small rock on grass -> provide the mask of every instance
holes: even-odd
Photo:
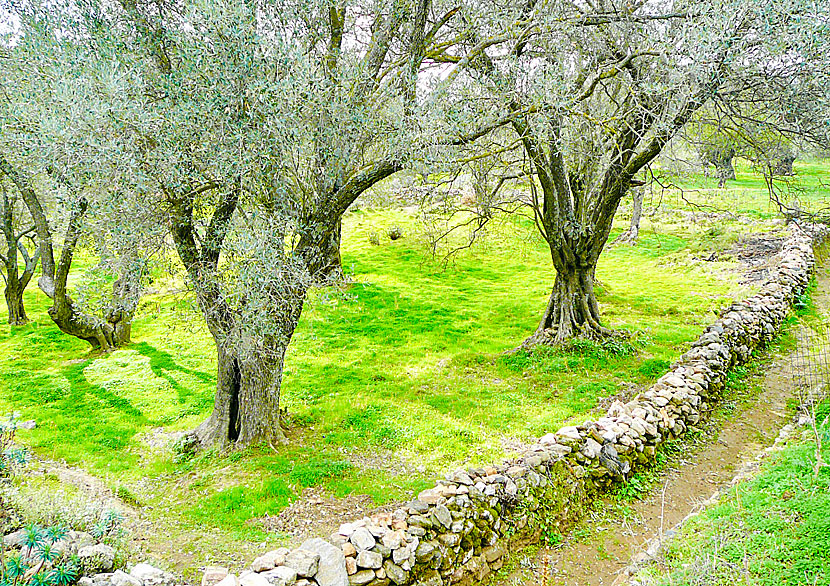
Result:
[[[88,575],[103,572],[107,572],[113,569],[115,554],[114,548],[104,544],[97,544],[80,548],[78,552],[78,557],[79,563],[84,573]]]
[[[17,547],[21,546],[26,536],[26,529],[19,529],[3,537],[3,546],[7,548]]]

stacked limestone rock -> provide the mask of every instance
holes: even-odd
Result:
[[[793,225],[780,255],[779,267],[756,296],[729,306],[715,323],[709,326],[665,376],[628,403],[614,402],[604,417],[546,435],[520,459],[501,465],[452,473],[434,488],[422,492],[418,499],[390,514],[377,515],[344,525],[327,540],[309,540],[296,551],[278,550],[256,560],[250,574],[239,579],[243,586],[306,586],[467,585],[480,581],[503,564],[503,543],[516,536],[533,532],[535,519],[545,517],[549,524],[564,523],[579,514],[582,502],[588,496],[630,476],[635,468],[652,461],[659,445],[682,434],[704,416],[722,388],[729,368],[749,359],[754,350],[772,339],[784,320],[795,297],[806,289],[814,262],[811,237],[803,229]],[[233,576],[224,586],[238,586]]]

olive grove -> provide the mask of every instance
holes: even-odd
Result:
[[[475,209],[485,214],[526,204],[549,246],[556,278],[546,311],[528,345],[562,341],[574,335],[605,335],[594,290],[594,274],[619,203],[642,172],[698,109],[742,80],[765,76],[792,80],[808,73],[818,55],[808,55],[801,45],[817,25],[804,24],[784,46],[762,29],[788,27],[794,17],[818,11],[811,3],[738,0],[638,3],[618,7],[609,2],[573,3],[564,0],[508,2],[269,0],[65,0],[14,3],[21,27],[2,57],[14,65],[3,79],[7,124],[2,131],[0,169],[21,194],[35,225],[42,261],[41,288],[54,299],[50,314],[62,329],[106,348],[118,344],[118,317],[130,320],[148,256],[164,244],[173,248],[216,346],[217,378],[212,415],[194,431],[199,444],[220,446],[283,442],[279,405],[284,359],[310,289],[337,270],[342,216],[363,192],[406,167],[436,177],[471,164],[482,179]],[[110,317],[93,319],[68,295],[67,280],[74,249],[86,237],[120,275],[112,291],[131,302],[98,307]],[[525,181],[531,194],[505,202],[497,195],[506,183]],[[780,53],[795,55],[806,68],[794,71]],[[53,253],[58,230],[63,233],[60,260]]]
[[[60,40],[84,56],[60,61],[64,77],[87,79],[83,99],[103,112],[99,133],[107,138],[97,153],[83,153],[94,163],[113,168],[127,192],[143,194],[166,228],[217,348],[218,375],[213,414],[195,433],[204,445],[282,441],[279,401],[283,361],[310,287],[329,269],[342,215],[366,189],[401,169],[418,151],[428,152],[437,139],[424,131],[426,117],[418,82],[427,55],[454,45],[454,31],[445,32],[445,26],[459,11],[451,5],[446,11],[428,1],[336,5],[328,2],[139,2],[123,0],[119,3],[75,2],[72,10],[32,5],[23,14],[23,29],[73,30],[76,36]],[[466,133],[442,137],[444,142],[465,142],[502,123],[496,119]]]
[[[579,3],[567,1],[529,2],[474,4],[477,12],[467,17],[468,37],[475,66],[467,87],[483,117],[496,110],[509,117],[531,181],[528,202],[542,236],[547,241],[556,275],[549,301],[535,333],[523,343],[527,348],[540,343],[559,343],[575,335],[602,336],[612,333],[602,325],[593,284],[597,263],[610,234],[615,213],[631,186],[643,183],[638,177],[702,107],[715,101],[784,100],[796,87],[814,84],[813,99],[827,105],[828,86],[826,82],[828,9],[811,2],[787,2],[734,0],[671,2],[637,2],[619,6],[612,2]],[[470,145],[459,157],[473,158],[476,145]]]

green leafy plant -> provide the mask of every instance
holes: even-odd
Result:
[[[41,527],[35,524],[25,526],[19,545],[23,549],[19,552],[9,553],[5,544],[0,552],[0,586],[68,586],[76,581],[79,576],[79,568],[76,559],[67,556],[56,544],[65,537],[67,532],[64,526]],[[29,552],[23,555],[23,551]]]
[[[12,476],[19,467],[25,464],[28,459],[28,455],[25,449],[14,445],[15,434],[17,429],[17,418],[15,414],[10,414],[4,421],[0,421],[0,478]]]
[[[122,501],[128,504],[139,508],[142,504],[136,495],[131,492],[127,487],[123,485],[119,485],[116,489],[115,493],[118,498]]]
[[[110,537],[114,537],[118,535],[120,531],[120,526],[123,519],[123,515],[117,511],[110,509],[103,512],[98,522],[91,528],[90,533],[97,539],[101,540]]]

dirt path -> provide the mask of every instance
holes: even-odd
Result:
[[[716,418],[704,431],[703,445],[688,450],[684,460],[672,462],[672,467],[662,475],[660,483],[643,499],[624,504],[608,500],[604,501],[563,539],[558,547],[540,549],[537,555],[518,560],[513,574],[497,583],[503,586],[530,586],[546,582],[550,586],[608,586],[625,582],[619,573],[633,562],[643,559],[650,540],[666,534],[714,493],[728,484],[744,464],[756,459],[757,454],[775,441],[779,431],[793,415],[787,404],[790,399],[796,398],[792,370],[793,356],[790,352],[773,356],[760,382],[761,391],[725,417]],[[813,297],[816,308],[823,315],[830,309],[830,279],[825,263],[815,271],[818,285]]]

